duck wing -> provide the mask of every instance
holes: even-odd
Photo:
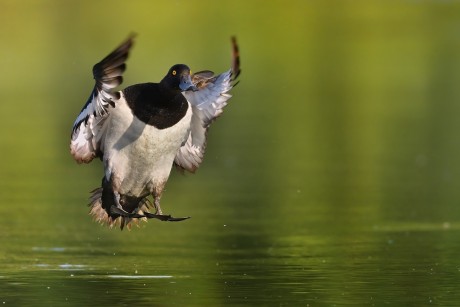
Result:
[[[93,74],[95,81],[95,85],[87,101],[74,123],[71,134],[70,151],[74,159],[79,163],[88,163],[92,161],[94,157],[98,156],[102,153],[102,149],[100,148],[101,138],[104,134],[104,124],[110,113],[110,107],[115,107],[116,100],[120,99],[120,93],[113,90],[123,82],[122,75],[126,68],[125,60],[126,61],[134,41],[134,35],[131,35],[111,53],[93,67]]]
[[[224,107],[228,104],[228,100],[232,97],[228,92],[238,83],[237,79],[240,73],[240,62],[238,46],[234,37],[232,37],[232,67],[227,71],[216,76],[210,71],[201,71],[193,74],[192,81],[198,90],[193,92],[187,91],[182,93],[190,103],[192,107],[192,115],[190,131],[187,139],[181,147],[175,157],[174,164],[182,170],[186,170],[193,173],[199,166],[202,162],[206,147],[207,132],[212,122],[222,114]]]

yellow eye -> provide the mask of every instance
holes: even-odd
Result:
[[[175,76],[177,72],[175,71],[177,70],[173,70],[172,72],[172,76],[173,74]]]

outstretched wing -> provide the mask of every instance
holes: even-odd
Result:
[[[184,92],[183,94],[192,106],[192,112],[191,127],[189,135],[185,143],[179,150],[174,161],[175,165],[182,169],[194,173],[202,162],[206,146],[207,132],[211,123],[218,117],[219,117],[231,96],[228,92],[238,83],[236,80],[240,73],[240,62],[238,46],[234,37],[232,37],[233,59],[232,68],[216,77],[212,71],[203,71],[195,73],[192,77],[192,81],[199,90],[194,92],[188,91]]]
[[[125,62],[128,56],[129,51],[133,44],[134,35],[132,35],[112,52],[93,67],[93,75],[96,82],[93,90],[89,98],[74,123],[71,135],[70,151],[75,160],[79,163],[90,163],[92,159],[100,154],[100,143],[103,133],[104,123],[109,114],[109,106],[115,107],[115,101],[120,98],[120,92],[114,92],[114,88],[122,83],[122,75],[126,68]]]

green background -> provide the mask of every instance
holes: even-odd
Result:
[[[289,305],[293,306],[342,305],[460,305],[460,236],[460,135],[460,4],[456,1],[237,1],[0,1],[0,303],[7,305],[198,305]],[[223,115],[210,129],[206,158],[196,175],[182,175],[173,171],[162,199],[163,212],[193,218],[181,223],[148,222],[128,232],[96,225],[87,214],[87,192],[99,186],[103,167],[98,160],[89,165],[76,165],[69,153],[70,128],[93,87],[91,68],[132,32],[138,33],[128,64],[123,86],[141,82],[158,82],[173,63],[187,63],[193,71],[208,69],[221,73],[231,67],[230,35],[238,36],[242,67],[241,81]]]

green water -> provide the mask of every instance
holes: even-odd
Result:
[[[82,306],[86,305],[185,306],[258,305],[277,306],[390,305],[437,305],[454,306],[460,304],[460,119],[460,5],[455,1],[171,1],[157,4],[152,1],[24,1],[3,0],[0,4],[0,134],[0,304],[7,306]],[[186,63],[194,70],[211,69],[220,72],[230,68],[230,35],[238,36],[243,72],[230,105],[210,131],[206,159],[195,176],[173,173],[161,201],[164,212],[193,218],[179,223],[150,221],[130,231],[104,228],[91,220],[86,206],[89,192],[100,184],[102,166],[98,160],[89,165],[76,165],[68,151],[70,127],[92,88],[91,67],[133,31],[138,34],[123,85],[159,80],[173,63]]]

